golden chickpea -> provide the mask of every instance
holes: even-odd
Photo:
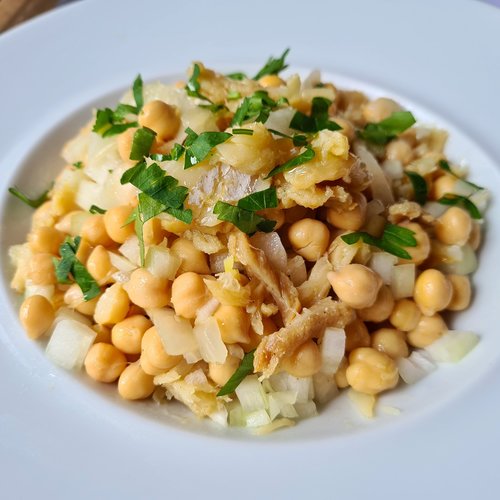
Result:
[[[171,248],[172,252],[181,259],[181,264],[178,271],[178,275],[187,272],[194,272],[200,274],[210,274],[210,270],[205,253],[197,249],[191,241],[183,238],[179,238],[172,243]]]
[[[426,347],[442,336],[443,333],[447,330],[447,326],[441,316],[437,313],[432,316],[428,316],[422,315],[416,327],[407,333],[407,337],[408,343],[414,347],[421,348]]]
[[[417,265],[421,264],[429,256],[431,248],[430,240],[428,234],[418,223],[410,222],[403,222],[398,225],[414,232],[414,236],[417,242],[416,247],[405,247],[405,249],[410,255],[412,260],[404,259],[400,259],[399,263],[403,264],[414,263]]]
[[[359,264],[348,264],[337,271],[328,273],[327,277],[331,284],[334,291],[340,300],[352,307],[358,309],[362,309],[372,306],[376,300],[383,282],[379,275],[366,266]]]
[[[34,339],[38,339],[48,331],[54,321],[55,315],[54,308],[48,299],[41,295],[32,295],[24,300],[20,308],[19,313],[20,321],[29,338]]]
[[[401,299],[396,302],[389,320],[394,327],[405,332],[412,330],[416,327],[421,318],[422,314],[415,302],[409,299]]]
[[[164,239],[166,234],[161,225],[160,219],[156,218],[152,218],[147,221],[143,226],[143,236],[145,245],[147,246],[160,244]]]
[[[364,322],[358,318],[345,326],[346,340],[345,349],[347,353],[348,353],[360,347],[369,347],[371,342],[369,333],[367,328]]]
[[[362,227],[366,218],[366,213],[367,201],[364,195],[360,193],[353,194],[353,198],[357,205],[352,210],[346,211],[339,211],[335,208],[327,208],[327,220],[333,227],[348,230],[356,231]]]
[[[426,269],[416,279],[414,291],[414,300],[424,315],[431,316],[436,312],[446,309],[451,300],[453,291],[452,285],[443,273],[435,269]]]
[[[141,366],[145,372],[151,375],[157,375],[166,372],[178,364],[183,358],[182,356],[173,356],[166,353],[159,335],[155,327],[151,327],[143,335],[141,343]]]
[[[391,357],[384,353],[372,348],[359,348],[349,354],[349,365],[346,371],[346,377],[349,384],[354,390],[367,394],[377,394],[385,390],[391,389],[397,385],[399,378],[399,374],[397,366]]]
[[[347,137],[349,141],[352,141],[355,137],[355,129],[352,123],[348,120],[342,117],[336,116],[331,119],[341,127],[342,128],[338,131],[340,132]]]
[[[372,343],[371,346],[378,351],[386,353],[389,356],[394,359],[409,356],[409,351],[404,332],[391,328],[382,328],[372,333],[371,339]]]
[[[223,386],[235,372],[241,363],[241,360],[235,356],[228,354],[224,363],[223,364],[211,363],[208,364],[210,378],[219,386]]]
[[[98,245],[109,246],[113,243],[107,232],[105,227],[103,215],[95,214],[87,218],[84,222],[81,229],[81,236],[87,240],[90,244],[94,246]]]
[[[71,308],[75,309],[79,312],[83,314],[92,316],[94,314],[97,303],[99,298],[98,296],[88,301],[84,300],[83,292],[78,284],[74,283],[66,290],[64,297],[64,302]]]
[[[448,305],[447,309],[455,311],[460,311],[465,309],[469,306],[471,299],[471,285],[468,276],[452,274],[448,275],[448,279],[451,284],[453,291],[451,300]]]
[[[131,150],[133,142],[134,135],[138,128],[130,128],[120,134],[117,138],[117,146],[119,155],[123,161],[127,162],[127,163],[131,162],[130,158]]]
[[[288,232],[288,236],[290,243],[295,251],[305,259],[311,262],[317,261],[326,251],[329,243],[330,235],[328,227],[323,223],[317,220],[307,218],[296,222],[289,227]]]
[[[472,229],[472,220],[468,212],[461,208],[456,206],[452,206],[446,210],[446,212],[437,219],[435,226],[435,234],[438,240],[447,245],[464,245],[469,239]]]
[[[128,294],[133,303],[143,308],[157,308],[166,306],[170,301],[170,285],[169,280],[152,275],[146,268],[138,268],[131,273],[129,281],[124,284],[124,288]]]
[[[92,328],[97,334],[94,343],[99,343],[103,342],[109,344],[111,343],[111,329],[108,327],[103,325],[97,324],[93,324]]]
[[[112,240],[121,244],[125,242],[128,238],[134,234],[134,225],[132,222],[125,224],[133,209],[131,206],[127,205],[120,205],[107,210],[103,217],[104,225],[107,233]]]
[[[146,373],[142,368],[139,361],[138,361],[127,366],[120,376],[118,383],[118,393],[123,399],[130,400],[138,400],[145,399],[151,396],[155,389],[154,381],[154,377]]]
[[[104,283],[107,279],[112,271],[112,267],[108,251],[101,245],[97,245],[92,251],[89,256],[87,260],[86,267],[90,274],[96,281],[100,283]]]
[[[358,310],[358,315],[363,321],[380,322],[385,321],[391,314],[394,307],[394,298],[391,289],[387,286],[382,286],[379,292],[376,300],[372,306]]]
[[[156,132],[157,138],[161,141],[169,141],[175,137],[179,129],[181,122],[177,108],[160,100],[154,100],[145,104],[139,115],[138,119],[139,123],[142,127],[146,127]]]
[[[250,340],[249,334],[250,324],[250,319],[244,308],[235,306],[225,305],[220,305],[214,315],[214,316],[218,323],[223,342],[227,344],[242,343],[248,343]]]
[[[274,87],[278,87],[284,85],[284,82],[279,76],[275,75],[265,75],[258,80],[258,82],[261,86],[265,88]]]
[[[39,253],[33,255],[29,261],[27,267],[27,279],[31,280],[32,283],[36,285],[52,285],[57,283],[55,272],[55,268],[53,260],[54,256],[48,253]]]
[[[209,298],[208,291],[201,275],[191,272],[186,272],[177,277],[172,284],[172,296],[171,301],[175,310],[176,314],[189,319],[195,319],[198,309],[204,305]]]
[[[347,380],[346,373],[348,365],[347,357],[343,357],[341,362],[334,377],[335,381],[336,384],[338,388],[345,388],[349,386],[349,384]]]
[[[370,123],[377,123],[387,118],[395,112],[400,111],[401,109],[400,105],[391,99],[382,97],[369,102],[363,106],[362,110],[364,119]]]
[[[481,227],[479,223],[475,222],[473,222],[471,232],[468,243],[474,251],[477,251],[480,246],[481,242]]]
[[[457,179],[454,176],[445,174],[439,177],[433,181],[431,190],[430,194],[432,199],[437,200],[441,198],[447,194],[454,193],[456,182]]]
[[[78,247],[76,254],[77,259],[83,264],[86,265],[87,260],[91,253],[93,248],[90,244],[86,239],[82,238]]]
[[[57,255],[61,244],[64,240],[64,234],[52,227],[43,226],[35,229],[29,234],[27,240],[33,253],[47,253]]]
[[[86,356],[84,364],[87,374],[93,379],[100,382],[108,383],[115,382],[127,366],[127,360],[125,355],[113,345],[105,343],[97,343],[92,345]]]
[[[402,139],[398,139],[390,142],[386,147],[386,152],[385,152],[387,160],[399,161],[402,165],[406,165],[411,162],[414,156],[414,153],[412,148],[408,142]]]
[[[39,227],[52,227],[56,221],[56,217],[54,213],[54,209],[52,199],[44,203],[38,208],[33,212],[32,221],[32,229],[35,229]]]
[[[141,354],[141,344],[144,333],[154,325],[147,317],[140,315],[134,315],[136,316],[131,316],[114,325],[112,329],[112,343],[119,349],[126,354]]]
[[[120,283],[116,283],[105,290],[105,292],[100,296],[95,309],[94,318],[95,322],[100,324],[107,325],[118,323],[126,317],[130,303],[129,298],[126,292]]]
[[[316,343],[312,340],[309,340],[297,348],[293,354],[287,358],[283,359],[280,366],[291,375],[300,378],[305,377],[309,377],[320,371],[322,362],[320,352]]]

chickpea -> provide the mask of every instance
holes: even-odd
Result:
[[[385,390],[393,388],[397,385],[399,378],[399,374],[398,369],[393,359],[386,354],[369,347],[355,349],[349,356],[349,365],[346,371],[346,377],[349,384],[354,390],[367,394],[377,394]]]
[[[371,343],[370,336],[367,328],[364,322],[357,318],[345,327],[346,339],[345,351],[348,353],[360,347],[369,347]]]
[[[346,211],[339,211],[335,208],[327,208],[327,222],[334,227],[342,229],[356,231],[362,227],[366,218],[366,213],[367,201],[365,196],[360,193],[353,194],[353,198],[357,205],[352,210]]]
[[[177,273],[180,274],[187,272],[194,272],[200,274],[210,274],[210,270],[205,253],[197,249],[191,241],[183,238],[176,239],[171,246],[171,251],[181,259],[181,264]]]
[[[392,141],[386,146],[386,150],[385,154],[387,159],[401,162],[402,165],[406,165],[412,161],[414,156],[414,153],[412,148],[408,142],[402,139],[398,139],[393,141]]]
[[[92,345],[88,352],[84,362],[85,369],[88,375],[93,379],[100,382],[109,383],[114,382],[126,368],[127,364],[127,360],[125,355],[113,345],[105,343],[97,343]]]
[[[147,221],[143,226],[143,234],[144,242],[146,246],[157,245],[161,243],[165,237],[165,233],[161,225],[160,219],[156,218],[152,218]]]
[[[278,87],[284,85],[284,81],[279,77],[276,75],[265,75],[258,80],[258,82],[261,86],[265,88],[274,87]]]
[[[152,322],[144,316],[140,315],[134,315],[126,318],[113,326],[111,335],[113,345],[126,354],[141,354],[141,344],[144,333],[153,326]]]
[[[131,273],[129,281],[123,285],[133,303],[143,308],[157,308],[166,306],[170,301],[170,285],[168,280],[152,275],[146,268],[138,268]]]
[[[55,272],[55,267],[53,261],[54,255],[47,253],[39,253],[33,255],[29,261],[27,267],[27,279],[31,280],[32,283],[36,285],[52,285],[57,283]]]
[[[208,364],[209,374],[210,378],[219,386],[223,386],[235,372],[241,363],[241,360],[235,356],[228,354],[224,363],[223,364],[211,363]]]
[[[101,245],[97,245],[92,251],[89,256],[87,260],[86,267],[90,274],[96,281],[100,283],[104,283],[107,279],[111,273],[112,267],[108,251]]]
[[[312,340],[308,340],[296,349],[292,355],[282,360],[281,367],[291,375],[300,378],[305,377],[309,377],[319,372],[322,363],[320,351],[316,343]]]
[[[131,162],[130,158],[131,150],[133,142],[134,135],[138,128],[130,128],[120,134],[117,138],[117,146],[119,155],[123,161],[127,162],[127,163]]]
[[[66,290],[64,297],[64,302],[71,308],[75,309],[79,312],[83,314],[92,316],[94,314],[95,310],[99,297],[95,297],[89,301],[85,301],[82,290],[78,284],[74,283]]]
[[[204,305],[209,298],[209,295],[202,276],[193,272],[186,272],[177,277],[172,284],[172,296],[171,301],[175,310],[176,314],[189,319],[195,319],[198,309]]]
[[[120,283],[116,283],[105,290],[105,292],[100,296],[95,309],[94,318],[95,322],[101,324],[106,325],[118,323],[126,317],[130,303],[129,298],[126,292]]]
[[[91,327],[97,334],[96,339],[95,337],[94,343],[99,343],[103,342],[109,344],[111,343],[111,330],[109,327],[99,324],[95,324]]]
[[[139,115],[138,120],[139,124],[143,127],[146,127],[156,132],[158,139],[162,141],[167,141],[173,139],[176,135],[179,129],[181,122],[177,108],[160,100],[154,100],[145,104]]]
[[[54,213],[54,209],[52,199],[44,203],[38,208],[33,212],[32,221],[32,229],[35,229],[39,227],[52,227],[56,221],[56,217]]]
[[[83,264],[86,265],[87,260],[91,253],[93,248],[90,244],[86,239],[82,238],[78,247],[76,254],[77,259]]]
[[[364,119],[370,123],[377,123],[387,118],[395,112],[400,111],[401,109],[400,105],[391,99],[382,97],[369,102],[363,106],[362,110]]]
[[[352,307],[358,309],[362,309],[372,306],[376,300],[383,282],[379,275],[369,268],[361,264],[348,264],[337,271],[328,273],[327,277],[331,284],[334,291],[340,300]]]
[[[477,251],[480,246],[481,242],[481,227],[479,223],[475,222],[473,222],[471,232],[468,243],[474,251]]]
[[[298,221],[291,225],[288,230],[288,236],[290,243],[295,251],[305,259],[311,262],[317,261],[326,251],[329,243],[330,235],[328,228],[325,224],[314,219],[307,218]]]
[[[437,200],[441,198],[447,194],[454,193],[457,178],[451,175],[444,174],[433,181],[431,190],[430,194],[433,200]]]
[[[346,373],[348,365],[347,357],[343,357],[336,372],[334,377],[335,381],[336,384],[338,388],[345,388],[349,386],[349,384],[346,377]]]
[[[391,314],[395,304],[391,289],[387,286],[382,286],[379,292],[376,300],[372,306],[358,310],[358,315],[363,321],[380,322],[385,321]]]
[[[57,255],[61,244],[64,240],[64,234],[52,227],[43,226],[35,229],[29,234],[27,240],[33,253],[47,253]]]
[[[431,246],[429,237],[426,231],[418,223],[410,222],[404,222],[397,224],[400,226],[408,229],[414,232],[414,236],[417,242],[416,247],[405,247],[405,250],[411,255],[411,260],[405,259],[400,259],[399,263],[403,264],[414,263],[417,265],[421,264],[430,255]]]
[[[412,330],[416,327],[421,318],[422,314],[415,302],[409,299],[401,299],[396,302],[389,320],[394,327],[405,332]]]
[[[214,315],[214,316],[219,326],[223,342],[229,344],[240,343],[248,343],[250,340],[249,334],[250,324],[250,319],[244,308],[235,306],[225,305],[220,305]]]
[[[444,274],[435,269],[427,269],[420,274],[416,280],[414,291],[414,300],[424,315],[431,316],[436,312],[446,309],[451,300],[453,291],[452,285]]]
[[[456,206],[452,206],[437,219],[435,226],[435,234],[438,240],[447,245],[464,245],[469,239],[472,229],[472,220],[468,212],[461,208]]]
[[[426,347],[442,336],[443,333],[447,330],[447,326],[441,316],[437,313],[432,316],[422,316],[416,327],[407,333],[407,337],[408,343],[414,347],[421,348]]]
[[[84,222],[81,229],[81,236],[87,240],[90,244],[94,246],[101,245],[106,246],[110,246],[113,242],[107,232],[105,227],[103,215],[95,214],[87,218]]]
[[[134,234],[134,225],[132,222],[125,224],[133,209],[131,206],[125,205],[120,205],[107,210],[105,214],[103,215],[104,225],[108,235],[114,241],[121,244],[125,242],[128,238]]]
[[[342,128],[338,131],[340,132],[347,137],[349,141],[352,141],[355,137],[355,130],[353,124],[348,120],[342,117],[336,116],[331,119],[341,127]]]
[[[395,359],[409,356],[409,350],[406,342],[405,335],[402,331],[391,328],[382,328],[372,333],[371,342],[372,342],[371,346],[375,349],[386,354],[392,358]]]
[[[141,343],[141,356],[140,361],[144,371],[151,375],[157,375],[166,372],[178,364],[183,358],[182,356],[173,356],[166,353],[164,349],[163,344],[156,328],[153,326],[144,333]]]
[[[24,300],[20,308],[19,313],[20,321],[29,338],[34,339],[38,339],[48,331],[54,321],[55,315],[54,308],[48,299],[41,295],[32,295]]]
[[[138,400],[145,399],[151,396],[155,389],[154,381],[154,377],[146,373],[142,368],[139,361],[138,361],[127,366],[120,376],[118,383],[118,393],[123,399],[130,400]]]
[[[452,293],[452,297],[447,309],[455,311],[465,310],[469,306],[471,299],[471,285],[468,276],[452,274],[448,275],[448,279],[451,284],[453,292]]]

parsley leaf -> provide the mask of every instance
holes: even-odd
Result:
[[[234,72],[232,73],[226,74],[227,77],[234,80],[241,81],[247,78],[248,78],[246,74],[242,72]]]
[[[250,211],[256,211],[265,209],[270,208],[278,208],[278,201],[277,197],[276,188],[272,187],[267,189],[253,193],[239,200],[237,204],[238,207]]]
[[[237,109],[231,122],[231,126],[241,126],[244,122],[255,121],[264,123],[268,118],[271,111],[278,107],[278,103],[268,96],[268,92],[263,90],[259,90],[249,97],[245,97],[243,101]]]
[[[287,48],[279,58],[275,58],[271,56],[267,61],[263,68],[252,78],[255,80],[257,80],[266,75],[273,75],[277,74],[288,67],[288,66],[285,62],[286,57],[291,49]]]
[[[445,205],[454,206],[460,206],[469,212],[470,216],[474,219],[482,219],[482,214],[474,203],[468,198],[464,196],[448,193],[436,201],[441,204]]]
[[[162,154],[151,154],[150,157],[153,161],[160,161],[158,162],[167,161],[176,161],[180,159],[184,153],[185,149],[181,144],[176,143],[173,147],[170,153],[166,155]]]
[[[185,130],[188,134],[188,137],[185,143],[186,150],[185,151],[185,158],[184,169],[190,168],[207,158],[214,147],[228,140],[233,135],[225,132],[204,132],[199,135],[190,129],[189,128]]]
[[[64,284],[71,284],[70,273],[82,291],[84,300],[88,301],[99,295],[101,290],[98,284],[79,260],[76,256],[81,238],[76,236],[72,242],[70,238],[66,238],[65,242],[61,244],[59,251],[61,258],[60,260],[54,258],[55,271],[58,282]]]
[[[385,227],[382,236],[379,238],[374,237],[368,233],[361,231],[351,233],[341,236],[342,240],[349,245],[354,244],[361,239],[363,242],[379,248],[400,258],[411,260],[411,255],[402,247],[413,247],[417,246],[417,241],[414,236],[414,232],[406,228],[396,225],[387,223]]]
[[[309,116],[299,111],[294,114],[289,126],[293,129],[308,133],[314,133],[324,129],[334,131],[342,129],[336,122],[329,120],[328,110],[332,102],[328,99],[321,97],[314,97],[312,101],[311,115]]]
[[[233,127],[232,132],[234,135],[253,135],[253,130],[249,129],[239,128],[234,128]]]
[[[462,182],[477,190],[477,191],[481,190],[485,189],[484,188],[464,179],[455,174],[452,170],[448,162],[444,160],[440,160],[439,163],[439,167],[443,170],[444,170]]]
[[[358,131],[358,136],[366,141],[375,144],[382,145],[386,144],[417,122],[411,112],[407,111],[397,111],[387,118],[377,123],[368,123],[363,130]]]
[[[77,169],[82,169],[83,167],[83,162],[79,161],[72,163],[72,165]]]
[[[301,134],[295,134],[292,136],[288,135],[276,130],[272,129],[268,129],[270,132],[281,137],[286,138],[287,138],[293,141],[294,146],[298,147],[307,145],[308,141],[306,136]]]
[[[227,100],[236,100],[241,98],[241,93],[237,91],[229,91],[227,94]]]
[[[213,104],[202,104],[198,105],[199,107],[210,110],[212,113],[216,113],[223,110],[227,110],[228,109],[225,105],[212,103]]]
[[[238,386],[243,380],[246,376],[253,373],[253,369],[254,355],[255,349],[245,354],[239,366],[230,378],[217,394],[217,397],[224,396],[230,394],[235,391]]]
[[[211,100],[205,96],[200,93],[201,86],[199,82],[199,78],[201,70],[199,64],[194,64],[192,74],[185,87],[186,92],[189,96],[198,98],[206,101],[211,102]]]
[[[136,105],[135,113],[138,114],[141,110],[144,104],[143,91],[143,83],[141,75],[139,74],[136,78],[133,83],[133,94]]]
[[[9,193],[13,195],[22,201],[29,206],[33,208],[37,208],[41,206],[44,202],[48,200],[48,195],[50,188],[45,191],[39,196],[35,198],[30,198],[19,190],[16,186],[8,188]]]
[[[89,209],[89,212],[92,214],[102,214],[106,213],[106,210],[99,207],[100,206],[95,205],[91,205]]]
[[[137,129],[134,134],[133,139],[131,150],[129,158],[132,160],[136,160],[140,161],[146,156],[148,156],[153,143],[156,136],[156,132],[146,127],[142,127]]]
[[[311,147],[307,146],[305,151],[297,156],[289,160],[283,164],[272,169],[266,177],[266,179],[278,174],[289,170],[295,167],[305,163],[311,160],[315,157],[315,152]]]
[[[421,205],[423,205],[427,202],[428,192],[427,184],[424,178],[417,173],[412,171],[405,171],[405,173],[411,182],[413,187],[414,193],[414,197],[415,201]]]

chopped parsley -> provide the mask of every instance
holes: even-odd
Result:
[[[201,70],[199,65],[195,63],[193,67],[193,71],[190,78],[187,83],[185,87],[186,92],[189,96],[201,99],[210,102],[212,101],[209,98],[200,93],[201,86],[199,82],[199,78]]]
[[[363,130],[358,131],[358,136],[364,140],[374,144],[385,145],[417,122],[411,112],[407,111],[397,111],[387,118],[377,123],[368,123]]]
[[[304,152],[293,158],[289,160],[283,164],[272,169],[266,177],[266,179],[278,174],[289,170],[295,167],[310,161],[315,157],[315,153],[313,149],[309,146],[307,146]]]
[[[358,231],[341,236],[342,240],[346,243],[351,245],[356,243],[361,239],[363,242],[381,249],[400,258],[411,260],[411,255],[402,247],[416,247],[417,243],[414,232],[406,228],[393,224],[387,223],[381,237],[377,238],[366,232]]]
[[[439,167],[443,170],[450,174],[457,179],[478,191],[484,189],[484,188],[477,185],[460,177],[452,171],[452,170],[449,164],[446,160],[440,160],[439,163]]]
[[[129,158],[132,160],[140,161],[145,157],[149,155],[153,143],[156,136],[156,132],[146,127],[142,127],[137,129],[134,134],[131,150]]]
[[[252,95],[243,99],[243,101],[237,109],[231,122],[231,126],[240,126],[244,123],[249,122],[260,122],[264,123],[268,118],[271,111],[277,108],[280,104],[269,97],[268,92],[263,90],[259,90]]]
[[[276,130],[272,129],[268,129],[270,132],[281,137],[286,138],[292,140],[294,146],[298,147],[307,145],[308,141],[306,136],[301,134],[295,134],[292,136],[288,135]]]
[[[241,98],[241,93],[237,91],[229,91],[227,94],[227,100],[236,100]]]
[[[285,62],[286,57],[291,49],[287,48],[279,58],[275,58],[271,56],[267,61],[263,68],[259,70],[257,74],[253,77],[254,81],[259,79],[266,75],[274,75],[278,74],[289,66]]]
[[[81,239],[78,235],[72,242],[71,238],[66,238],[65,242],[61,244],[59,251],[61,259],[54,258],[55,272],[58,282],[62,284],[68,284],[72,282],[70,274],[82,291],[84,300],[88,301],[99,295],[101,290],[98,284],[90,274],[85,267],[76,256]]]
[[[232,132],[234,135],[253,135],[253,130],[249,129],[239,128],[234,128],[233,127]]]
[[[239,366],[230,378],[217,394],[217,397],[224,396],[233,393],[246,376],[253,373],[253,369],[254,355],[255,349],[245,354]]]
[[[233,135],[225,132],[204,132],[198,135],[192,129],[188,128],[186,132],[188,135],[184,145],[185,149],[185,157],[184,170],[192,167],[204,160],[208,157],[214,147],[228,140]]]
[[[45,202],[48,200],[48,195],[50,188],[43,192],[42,194],[35,198],[30,198],[25,194],[21,192],[16,186],[8,188],[9,193],[16,197],[32,208],[37,208],[41,206]]]
[[[219,111],[226,110],[227,112],[228,108],[225,105],[221,104],[216,104],[213,103],[209,104],[200,104],[199,107],[202,108],[210,110],[213,113],[218,113]]]
[[[460,195],[455,194],[447,193],[437,201],[441,204],[451,206],[457,206],[461,207],[467,211],[473,219],[482,219],[482,214],[474,203],[467,197]]]
[[[105,214],[106,212],[106,210],[99,207],[100,206],[95,205],[91,205],[90,209],[89,207],[89,212],[92,214]]]
[[[414,192],[414,197],[415,201],[421,205],[423,205],[427,202],[428,192],[427,184],[424,178],[417,173],[412,171],[405,171],[406,176],[410,179]]]
[[[72,165],[77,169],[82,169],[83,167],[83,162],[79,161],[72,163]]]
[[[234,80],[239,81],[241,81],[248,78],[246,74],[242,72],[234,72],[232,73],[226,74],[227,77]]]
[[[180,159],[184,153],[185,149],[182,145],[177,143],[173,147],[170,153],[165,155],[166,154],[152,154],[149,156],[153,161],[157,161],[161,162],[166,161],[176,161]]]
[[[315,133],[321,130],[326,129],[333,131],[339,130],[342,128],[336,122],[329,120],[328,110],[332,102],[331,100],[321,97],[313,97],[312,104],[311,113],[309,116],[299,111],[295,113],[290,123],[290,128],[307,133]]]

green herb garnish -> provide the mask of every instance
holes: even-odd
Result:
[[[382,145],[386,144],[417,122],[411,112],[407,111],[397,111],[387,118],[377,123],[368,123],[363,130],[358,131],[358,136],[366,141],[375,144]]]
[[[286,57],[291,49],[287,48],[279,58],[275,58],[271,56],[267,61],[263,68],[252,78],[255,80],[257,80],[266,75],[273,75],[278,74],[289,66],[285,62]]]
[[[133,139],[130,156],[128,157],[132,160],[140,161],[145,157],[149,155],[153,143],[156,136],[156,132],[146,127],[142,127],[137,129],[134,134]]]
[[[72,163],[72,165],[77,169],[82,169],[83,167],[83,162],[79,161]]]
[[[220,390],[217,394],[217,397],[224,396],[233,393],[246,376],[253,373],[253,366],[255,349],[245,354],[242,360],[240,365],[226,383]]]
[[[278,174],[289,170],[295,167],[305,163],[312,160],[315,156],[315,152],[311,147],[307,146],[305,151],[297,156],[289,160],[283,164],[272,169],[266,177],[266,179]]]
[[[288,135],[276,130],[272,129],[268,129],[270,132],[281,137],[286,138],[292,140],[294,146],[299,147],[305,146],[308,142],[306,136],[301,134],[295,134],[292,136]]]
[[[185,87],[186,92],[189,96],[198,98],[205,101],[212,102],[209,98],[200,93],[201,86],[199,82],[200,71],[200,67],[198,64],[194,64],[192,74]]]
[[[464,196],[448,193],[436,201],[441,204],[451,206],[460,206],[464,209],[468,211],[470,215],[473,219],[482,219],[482,214],[474,203],[468,198]]]
[[[136,105],[135,112],[137,115],[141,111],[144,104],[143,89],[143,82],[140,73],[136,78],[133,83],[133,94]]]
[[[242,72],[234,72],[232,73],[226,74],[226,78],[227,77],[234,80],[241,81],[248,78],[246,74]]]
[[[100,206],[95,205],[91,205],[90,209],[89,207],[89,212],[92,214],[105,214],[106,212],[106,210],[99,207]]]
[[[192,167],[206,159],[214,147],[228,140],[233,135],[225,132],[204,132],[198,135],[192,129],[188,128],[186,132],[188,136],[185,143],[185,157],[184,170]]]
[[[227,100],[236,100],[241,98],[241,93],[237,91],[229,91],[227,94]]]
[[[335,122],[330,120],[328,114],[328,110],[332,102],[328,99],[321,97],[314,97],[312,101],[311,113],[309,116],[299,111],[294,114],[289,126],[293,129],[308,133],[315,133],[321,130],[326,129],[333,131],[339,130],[342,128]]]
[[[381,249],[400,258],[404,259],[411,260],[411,255],[402,247],[417,247],[417,241],[414,236],[414,232],[406,228],[396,225],[387,223],[385,227],[382,236],[379,238],[374,237],[367,232],[359,231],[351,233],[341,236],[342,240],[346,243],[351,245],[356,243],[361,239],[363,242]]]
[[[249,129],[237,128],[233,128],[231,132],[235,135],[253,135],[253,130]]]
[[[177,143],[173,147],[170,153],[165,155],[166,154],[152,154],[149,156],[153,161],[157,161],[161,162],[166,161],[176,161],[180,159],[184,153],[185,149],[182,145]]]
[[[417,173],[412,171],[405,171],[405,173],[411,182],[413,187],[414,193],[414,197],[415,201],[421,205],[423,205],[427,202],[428,192],[427,184],[424,178]]]
[[[48,195],[50,188],[45,191],[39,196],[35,198],[30,198],[19,190],[16,186],[8,188],[9,193],[13,195],[22,201],[29,206],[33,208],[37,208],[41,206],[44,202],[48,200]]]
[[[278,102],[269,97],[268,92],[263,90],[260,90],[255,92],[252,96],[245,97],[235,113],[231,122],[231,126],[241,126],[243,123],[252,121],[265,123],[264,122],[268,119],[270,112],[279,106]]]
[[[61,259],[54,258],[55,272],[58,283],[67,284],[71,283],[70,274],[82,291],[84,300],[88,301],[99,295],[101,291],[100,287],[84,266],[76,256],[81,239],[78,235],[72,242],[70,238],[66,238],[65,242],[60,245],[59,251]]]
[[[440,168],[450,174],[457,179],[478,191],[484,189],[484,188],[462,178],[453,172],[448,162],[444,160],[440,160],[438,164]]]

